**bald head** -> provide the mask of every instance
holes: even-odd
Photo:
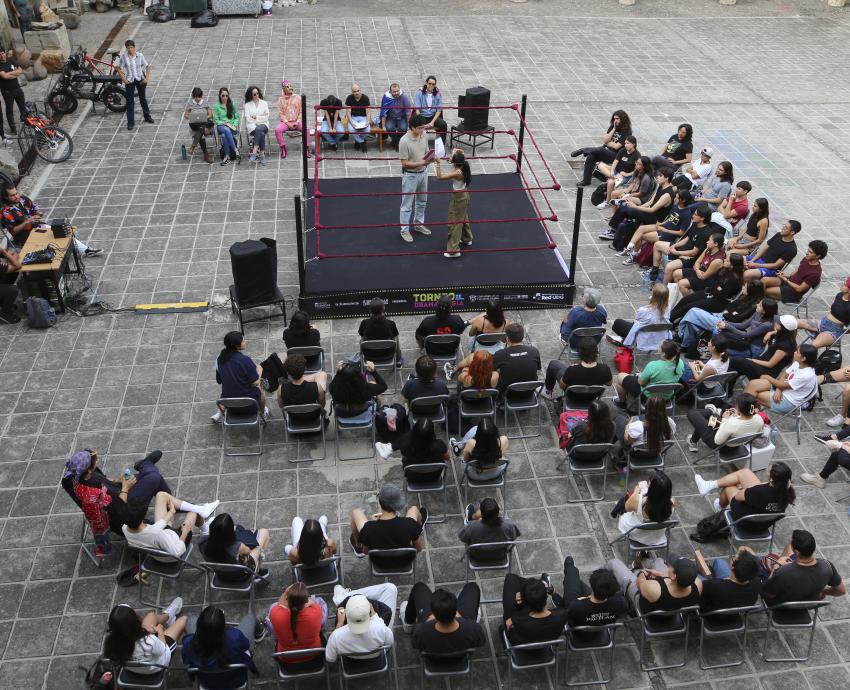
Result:
[[[361,94],[361,89],[359,85],[355,83],[354,83],[351,88],[351,92],[352,94],[355,98],[359,98]]]

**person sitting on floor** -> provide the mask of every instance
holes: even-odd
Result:
[[[415,332],[416,341],[420,348],[425,348],[425,338],[430,335],[461,335],[465,330],[468,324],[460,317],[451,313],[452,307],[452,296],[443,294],[438,300],[434,314],[426,317],[419,324]],[[450,354],[455,351],[453,347],[442,349],[437,345],[429,345],[429,354],[436,355]]]
[[[224,346],[217,358],[215,364],[215,374],[216,382],[221,385],[220,398],[252,398],[257,402],[258,408],[262,413],[264,421],[268,419],[270,413],[266,404],[265,391],[262,386],[262,368],[244,353],[246,346],[244,335],[239,331],[229,331],[224,338]],[[224,407],[219,405],[219,411],[212,415],[211,420],[217,423],[223,420]]]
[[[398,150],[400,138],[408,129],[408,123],[412,115],[412,104],[407,94],[403,92],[397,83],[392,83],[382,98],[380,112],[375,123],[380,125],[381,130],[389,134],[391,141],[392,149]]]
[[[574,307],[563,316],[560,328],[560,338],[562,342],[567,343],[571,349],[579,349],[579,338],[572,333],[578,328],[601,327],[606,324],[608,315],[606,309],[601,304],[601,294],[598,289],[586,287],[582,296],[582,304]],[[602,335],[594,338],[597,343],[601,340]]]
[[[460,442],[450,438],[450,444],[455,456],[460,457],[465,466],[464,470],[469,478],[475,481],[485,481],[504,471],[506,464],[502,460],[509,447],[508,436],[500,434],[499,429],[490,417],[483,417],[476,426],[469,429]]]
[[[608,562],[606,567],[613,573],[623,593],[635,612],[644,614],[656,611],[669,611],[699,604],[702,590],[702,582],[698,577],[698,571],[695,562],[687,558],[676,558],[670,566],[662,558],[655,558],[645,562],[643,567],[635,572],[618,559],[613,559]]]
[[[628,238],[632,237],[635,227],[643,225],[652,225],[662,221],[669,215],[669,209],[673,208],[676,193],[676,189],[671,183],[672,172],[667,168],[655,168],[655,174],[656,188],[649,200],[642,204],[638,205],[633,201],[627,201],[618,205],[608,224],[610,231],[610,237],[601,235],[600,238],[613,240],[614,248],[624,247]]]
[[[736,253],[746,256],[751,254],[766,238],[769,226],[769,201],[765,198],[757,198],[753,203],[751,213],[743,230],[729,240],[727,244],[727,253]]]
[[[387,385],[376,369],[373,363],[369,361],[365,362],[365,375],[360,365],[352,362],[340,361],[337,365],[336,374],[329,384],[328,390],[332,396],[335,414],[347,420],[355,420],[367,422],[373,416],[376,398],[387,390]]]
[[[787,220],[782,226],[779,232],[775,234],[758,248],[754,254],[747,257],[745,279],[749,280],[760,278],[773,277],[794,259],[798,252],[795,237],[801,230],[801,225],[799,221],[793,220]]]
[[[160,614],[152,611],[142,616],[127,604],[119,604],[111,609],[108,620],[108,628],[103,647],[103,656],[118,664],[125,664],[130,661],[142,664],[155,664],[155,666],[132,666],[132,673],[147,675],[157,674],[170,665],[172,655],[186,628],[188,617],[180,614],[184,601],[178,596]]]
[[[720,270],[706,286],[701,289],[692,291],[682,297],[671,311],[670,318],[672,323],[677,326],[689,311],[693,309],[701,309],[711,313],[724,310],[734,298],[741,293],[744,283],[743,277],[744,269],[744,257],[740,255],[726,252]]]
[[[328,607],[323,597],[310,595],[307,586],[302,582],[294,582],[285,589],[278,600],[270,607],[267,620],[276,652],[290,652],[305,649],[316,649],[324,646],[323,629],[328,617]],[[323,654],[315,653],[283,658],[276,658],[283,668],[294,673],[300,671],[305,673],[323,668],[325,661]]]
[[[734,226],[749,213],[749,205],[748,194],[752,189],[752,185],[747,181],[737,182],[734,193],[730,194],[718,205],[717,209],[723,216],[728,221]]]
[[[771,513],[785,513],[787,506],[795,504],[796,494],[793,486],[791,469],[784,462],[774,461],[768,468],[768,482],[763,482],[748,468],[727,474],[716,480],[706,480],[699,474],[695,474],[695,481],[701,495],[705,496],[715,489],[720,489],[720,496],[714,500],[713,508],[717,512],[729,506],[734,521],[749,515]]]
[[[692,162],[693,146],[692,140],[693,134],[693,128],[691,124],[683,123],[677,128],[677,132],[669,137],[668,141],[662,149],[661,154],[653,158],[653,166],[657,167],[664,166],[675,169]]]
[[[825,317],[816,322],[809,320],[798,320],[798,326],[816,335],[811,342],[817,349],[832,346],[836,341],[850,325],[850,276],[840,285],[840,292],[836,294],[828,312]]]
[[[757,358],[731,357],[728,369],[744,376],[751,381],[765,375],[776,376],[791,363],[797,348],[797,319],[789,314],[783,314],[774,326],[775,330],[767,334],[764,339],[765,347],[761,354]]]
[[[701,190],[703,186],[710,176],[712,171],[712,166],[711,159],[714,151],[709,147],[704,147],[700,152],[699,160],[692,161],[689,166],[685,168],[682,174],[691,180],[692,185],[691,190]]]
[[[213,156],[208,150],[206,142],[206,135],[211,132],[214,125],[212,112],[212,108],[204,102],[202,89],[194,87],[191,94],[191,98],[184,111],[183,118],[189,122],[189,126],[192,133],[192,143],[187,151],[188,155],[192,156],[196,147],[200,145],[205,162],[213,163]],[[192,122],[192,113],[200,113],[199,119],[206,116],[206,122]]]
[[[327,534],[328,519],[326,515],[321,515],[318,520],[310,519],[305,520],[297,516],[292,520],[291,529],[291,543],[284,546],[284,553],[292,564],[314,565],[323,559],[329,558],[337,553],[337,542]]]
[[[477,621],[479,616],[480,590],[476,583],[466,583],[457,597],[443,588],[433,592],[425,583],[417,582],[412,588],[405,607],[399,613],[407,627],[415,624],[411,641],[413,648],[425,654],[462,654],[466,650],[480,647],[486,643],[486,636],[483,628]]]
[[[724,558],[715,559],[711,566],[711,577],[704,578],[700,607],[702,614],[723,609],[753,606],[757,603],[762,587],[760,578],[758,561],[749,547],[741,546],[729,562]],[[726,617],[715,617],[708,619],[714,625],[726,623]],[[737,622],[733,616],[728,622],[732,624]]]
[[[200,549],[207,560],[223,564],[240,564],[248,567],[255,572],[255,580],[265,580],[269,571],[261,566],[263,554],[268,546],[270,537],[268,528],[260,528],[253,531],[235,523],[232,517],[226,513],[222,513],[211,522],[209,528],[209,536],[205,543],[201,544]],[[237,573],[232,575],[219,573],[217,577],[238,581],[247,577],[244,573]]]
[[[775,605],[793,601],[817,601],[829,596],[843,596],[846,592],[846,588],[835,566],[828,559],[815,557],[816,543],[814,536],[806,530],[797,529],[792,532],[791,539],[774,566],[769,578],[762,588],[762,596],[767,606]]]
[[[628,607],[616,579],[608,569],[603,568],[592,571],[589,580],[589,586],[581,580],[579,572],[571,555],[566,555],[564,562],[563,598],[552,592],[553,602],[560,608],[565,608],[567,613],[567,623],[570,627],[599,626],[612,624],[628,613]],[[595,642],[597,633],[589,631],[578,631],[574,633],[578,641],[589,643]]]
[[[649,480],[638,482],[632,491],[619,500],[611,512],[611,516],[618,519],[618,530],[624,535],[634,528],[649,522],[660,523],[669,520],[676,504],[672,496],[672,481],[662,470],[655,470]],[[628,536],[631,541],[646,545],[649,549],[664,545],[666,538],[665,529],[649,530],[633,530]]]
[[[633,375],[622,373],[618,374],[614,382],[614,386],[617,393],[617,400],[622,407],[628,407],[628,394],[636,399],[640,396],[646,397],[646,388],[651,385],[672,384],[677,384],[683,374],[685,367],[685,361],[681,358],[679,346],[673,340],[664,340],[660,345],[661,358],[648,362],[642,371]],[[664,400],[669,400],[675,396],[676,391],[672,390],[659,394]]]
[[[398,485],[387,483],[382,486],[377,495],[380,512],[372,515],[371,520],[361,508],[352,508],[350,521],[351,533],[350,542],[357,556],[361,557],[367,555],[370,549],[393,549],[413,547],[417,552],[423,550],[424,544],[421,537],[428,517],[428,510],[424,507],[410,506],[404,514],[405,502]],[[407,555],[399,557],[381,558],[381,565],[387,567],[395,566],[401,561],[410,561]]]
[[[813,240],[809,244],[796,272],[789,277],[784,271],[777,272],[776,276],[763,278],[766,295],[772,298],[779,299],[786,303],[799,303],[807,292],[816,288],[820,284],[822,273],[821,261],[825,258],[828,252],[828,245],[823,240]]]
[[[665,277],[671,276],[673,269],[692,264],[684,264],[682,260],[695,260],[705,249],[711,235],[717,231],[715,226],[710,225],[711,211],[707,204],[699,204],[693,209],[691,225],[679,239],[673,242],[659,240],[653,244],[652,266],[649,275],[650,281],[657,281],[660,271],[662,256],[667,255],[669,260],[664,273]],[[678,262],[668,272],[667,267],[674,262]],[[670,280],[664,280],[665,284]]]
[[[669,320],[670,313],[669,304],[669,291],[666,285],[657,283],[652,286],[648,304],[637,309],[634,321],[630,321],[623,319],[615,319],[611,327],[613,334],[607,334],[606,338],[614,345],[622,345],[628,347],[636,347],[640,350],[651,351],[658,349],[662,341],[670,337],[670,331],[641,331],[647,326],[660,324]]]
[[[570,157],[575,158],[581,155],[585,157],[582,179],[576,185],[580,187],[589,185],[598,163],[610,164],[615,160],[618,153],[624,146],[626,138],[632,135],[632,126],[628,114],[622,110],[617,110],[612,115],[606,132],[601,141],[601,146],[595,146],[579,148],[571,152]]]
[[[774,299],[766,298],[758,303],[755,313],[749,318],[739,323],[720,321],[715,328],[716,334],[721,334],[725,337],[727,345],[727,352],[732,356],[755,357],[760,355],[764,348],[764,339],[767,334],[775,330],[775,325],[778,320],[778,303]]]
[[[510,572],[505,577],[502,590],[503,620],[503,627],[510,643],[514,645],[541,642],[558,639],[562,634],[568,618],[567,608],[559,606],[551,609],[547,606],[548,598],[547,586],[551,587],[550,583],[537,578],[525,578]]]
[[[693,291],[702,290],[713,287],[717,281],[725,259],[723,235],[719,233],[711,233],[701,254],[693,260],[681,260],[669,262],[665,270],[664,281],[676,282],[681,294],[686,296]],[[678,268],[674,265],[678,263]]]
[[[761,405],[780,415],[789,413],[817,394],[818,384],[814,366],[817,359],[817,349],[811,344],[802,344],[793,354],[793,362],[778,378],[768,375],[763,375],[759,378],[749,380],[745,391],[757,398]]]
[[[556,380],[567,399],[567,403],[587,403],[581,397],[569,392],[569,387],[574,385],[591,386],[603,385],[608,386],[612,385],[613,378],[611,370],[607,364],[598,362],[599,349],[596,341],[590,337],[582,337],[578,344],[580,363],[569,366],[560,360],[551,360],[547,367],[545,378],[543,396],[551,398]]]
[[[623,194],[618,194],[618,197],[624,196],[633,177],[638,161],[642,156],[637,149],[637,139],[631,135],[625,138],[623,146],[617,153],[615,158],[611,164],[597,163],[596,168],[597,177],[602,176],[606,177],[606,199],[595,206],[601,210],[608,206],[615,190],[622,190]]]
[[[757,413],[758,408],[755,396],[746,392],[736,394],[734,401],[734,406],[722,411],[714,405],[708,405],[703,409],[695,408],[689,410],[687,416],[694,430],[688,441],[689,452],[699,452],[699,441],[701,440],[710,448],[716,448],[729,440],[761,431],[764,425],[764,418]]]
[[[333,600],[337,608],[336,627],[328,638],[324,658],[332,664],[342,655],[368,655],[382,647],[394,645],[394,637],[392,629],[397,598],[397,588],[392,582],[351,591],[339,585],[335,585]]]
[[[845,440],[850,434],[850,424],[845,424],[841,430],[833,434],[817,436],[831,453],[819,474],[805,473],[800,474],[801,480],[820,489],[824,488],[829,477],[841,467],[850,470],[850,442]],[[850,386],[845,386],[842,404],[842,413],[830,420],[830,422],[838,418],[839,424],[844,423],[847,415],[843,413],[847,411],[850,400]]]
[[[282,337],[286,348],[312,346],[319,346],[321,338],[320,333],[317,329],[311,326],[309,314],[306,311],[298,310],[293,313],[288,327],[283,332]]]
[[[623,203],[618,200],[631,201],[639,205],[643,204],[651,197],[655,183],[650,157],[641,155],[635,161],[633,173],[629,181],[618,186],[614,177],[607,181],[607,199],[596,206],[601,210],[613,203]],[[599,237],[605,239],[614,239],[614,228],[606,228],[604,234]]]
[[[727,350],[725,335],[715,334],[708,342],[707,346],[709,354],[709,359],[706,363],[700,359],[686,360],[687,365],[680,380],[687,386],[695,386],[709,376],[727,373],[729,365],[729,356]]]
[[[472,502],[466,506],[464,519],[465,525],[458,534],[458,539],[465,545],[499,542],[515,541],[522,534],[519,528],[511,519],[500,516],[500,507],[494,498],[484,498],[477,510]],[[486,551],[478,550],[475,557],[479,560],[486,558]],[[504,553],[502,549],[497,549],[494,554],[497,559],[501,559]]]

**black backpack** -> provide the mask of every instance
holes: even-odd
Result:
[[[814,366],[816,375],[823,375],[829,372],[837,371],[842,365],[842,355],[840,349],[827,349],[818,357]]]
[[[283,364],[277,353],[272,353],[268,358],[261,363],[262,377],[262,384],[264,389],[270,392],[276,391],[279,386],[279,380],[286,376]]]
[[[215,27],[219,23],[217,15],[211,9],[206,9],[201,12],[192,18],[190,25],[193,28],[202,28]]]
[[[690,534],[690,539],[699,543],[707,543],[725,538],[728,532],[728,526],[724,517],[724,512],[722,510],[711,515],[701,519],[697,524],[695,533]]]
[[[81,665],[77,668],[86,671],[85,682],[85,687],[91,690],[113,690],[117,687],[116,682],[122,667],[107,659],[99,658],[87,669]],[[104,674],[111,674],[105,679]]]
[[[601,184],[596,187],[592,193],[590,198],[590,202],[595,206],[596,206],[606,200],[607,194],[607,182]]]

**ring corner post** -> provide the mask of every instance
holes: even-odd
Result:
[[[584,187],[578,187],[576,190],[576,198],[571,245],[571,252],[569,260],[569,284],[567,292],[567,296],[570,306],[574,305],[575,299],[576,282],[575,277],[580,230],[580,223],[583,200]]]
[[[517,155],[516,159],[517,171],[521,171],[523,154],[523,148],[525,129],[525,123],[527,104],[527,94],[522,94],[521,100],[519,133],[517,147]]]
[[[306,125],[306,95],[301,93],[302,133],[302,176],[303,194],[307,197],[308,168],[308,152],[310,143]]]
[[[299,297],[305,293],[305,266],[303,221],[302,206],[302,198],[297,194],[294,198],[297,254],[299,289]]]

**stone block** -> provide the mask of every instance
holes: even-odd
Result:
[[[831,7],[844,7],[846,3],[846,0],[828,0],[827,4]]]
[[[62,71],[65,60],[61,50],[51,48],[42,51],[38,59],[48,72],[60,72]]]
[[[70,57],[71,53],[71,45],[68,31],[64,24],[60,24],[57,28],[37,31],[27,31],[24,36],[27,48],[34,54],[38,54],[47,49],[56,49],[60,50],[64,58]]]

